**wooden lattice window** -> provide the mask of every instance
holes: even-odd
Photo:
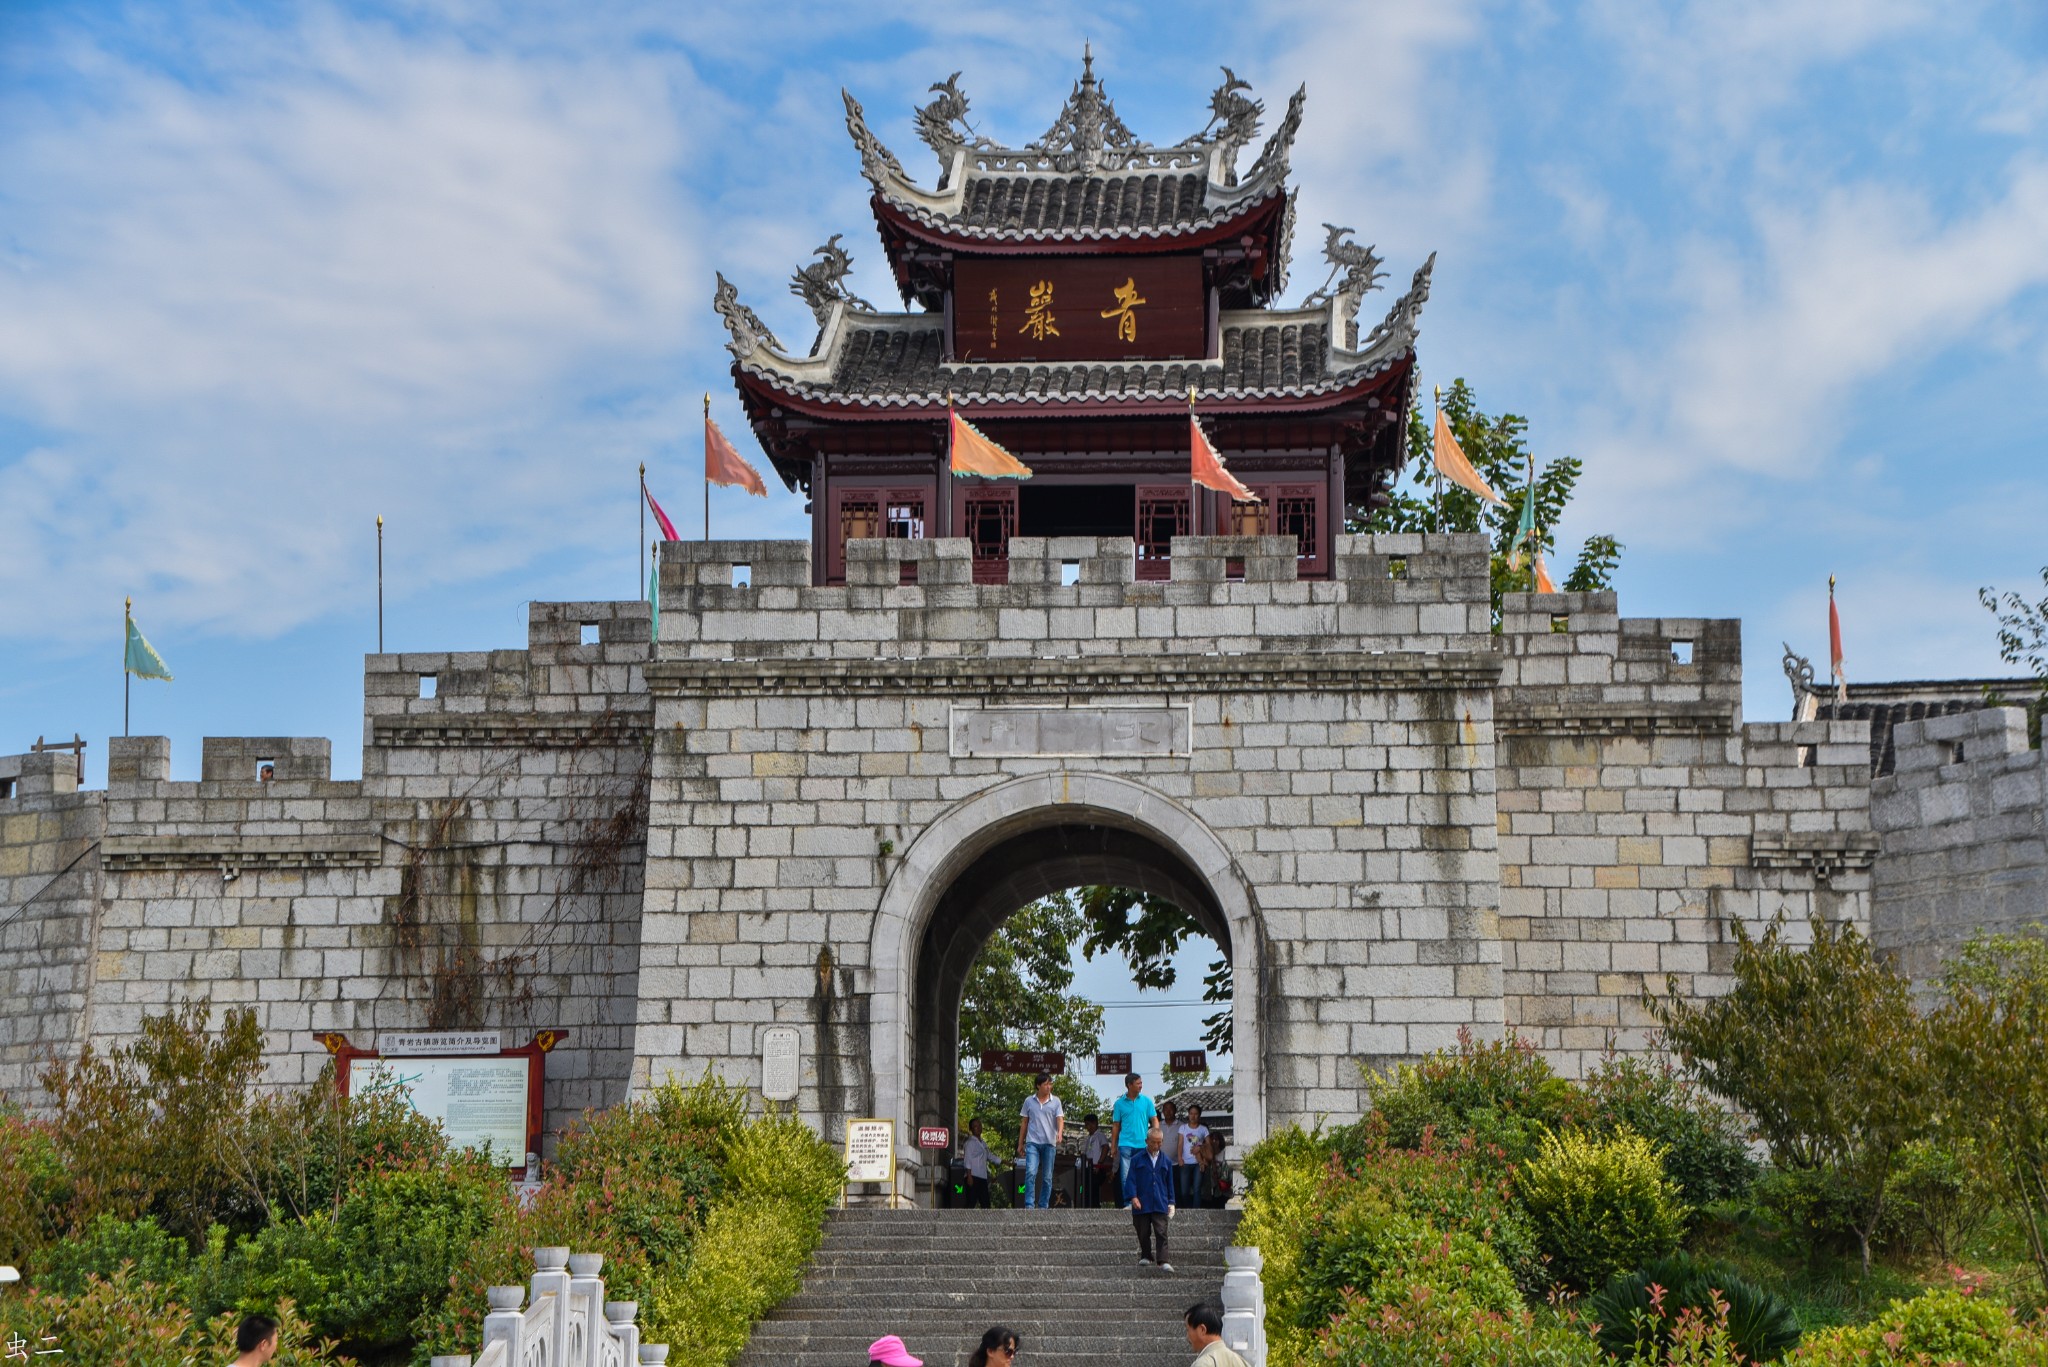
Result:
[[[1231,501],[1230,506],[1230,534],[1236,536],[1257,536],[1267,534],[1270,523],[1270,504],[1262,493],[1260,502],[1245,502]]]
[[[1317,525],[1318,491],[1313,487],[1284,487],[1275,490],[1270,502],[1273,509],[1272,534],[1294,536],[1297,543],[1297,554],[1301,559],[1312,561],[1319,557],[1318,529]]]
[[[921,495],[892,493],[885,502],[886,520],[884,535],[890,539],[922,539],[925,535],[925,514],[924,501]]]
[[[837,514],[837,540],[832,544],[827,582],[844,582],[846,544],[853,539],[920,539],[927,535],[927,507],[929,490],[916,488],[856,487],[834,491]]]
[[[996,488],[966,493],[961,504],[961,528],[972,545],[974,583],[1003,584],[1008,582],[1008,555],[1010,539],[1016,534],[1018,519],[1018,497],[1015,488]]]
[[[1141,486],[1136,489],[1136,578],[1143,580],[1162,580],[1170,578],[1171,541],[1172,537],[1190,535],[1192,523],[1191,490],[1181,485]]]

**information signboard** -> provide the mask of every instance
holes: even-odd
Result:
[[[1095,1073],[1099,1076],[1124,1076],[1132,1071],[1132,1053],[1122,1053],[1096,1054],[1095,1059]]]
[[[531,1060],[524,1056],[486,1056],[377,1058],[358,1060],[350,1070],[348,1090],[352,1097],[382,1087],[396,1088],[421,1115],[440,1122],[453,1148],[482,1149],[487,1143],[492,1153],[508,1166],[524,1164],[528,1140],[527,1121]]]
[[[951,1148],[951,1131],[949,1127],[941,1126],[920,1126],[918,1132],[918,1145],[920,1149],[946,1150]]]
[[[980,1069],[988,1072],[1018,1074],[1036,1074],[1042,1072],[1053,1075],[1063,1075],[1066,1070],[1066,1056],[1060,1051],[983,1050],[980,1056]]]
[[[1190,1073],[1205,1072],[1207,1068],[1206,1050],[1193,1050],[1171,1051],[1169,1057],[1169,1070],[1175,1072]]]
[[[886,1118],[849,1118],[846,1123],[844,1155],[848,1170],[848,1182],[893,1182],[895,1170],[894,1121]]]
[[[795,1100],[799,1093],[800,1071],[800,1035],[797,1029],[787,1026],[770,1026],[762,1032],[762,1094],[765,1100],[783,1102]]]

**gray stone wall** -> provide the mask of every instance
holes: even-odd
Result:
[[[2048,765],[2043,751],[2029,749],[2025,709],[1989,708],[1899,725],[1895,732],[1896,771],[1874,783],[1873,820],[1884,841],[1885,856],[1878,866],[1872,912],[1872,935],[1915,979],[1926,983],[1938,974],[1943,955],[1979,931],[2007,932],[2048,925]]]
[[[328,1057],[314,1032],[339,1031],[366,1048],[385,1030],[497,1026],[511,1045],[546,1027],[571,1032],[548,1060],[548,1126],[623,1097],[630,1057],[645,828],[650,706],[640,670],[647,653],[648,609],[641,603],[532,604],[527,650],[369,656],[363,779],[332,781],[326,739],[207,737],[198,782],[171,782],[169,742],[157,737],[114,741],[105,807],[104,885],[91,1004],[94,1042],[114,1046],[133,1038],[143,1016],[201,992],[220,1010],[249,1005],[270,1039],[269,1080],[296,1084],[315,1078]]]
[[[1620,618],[1613,593],[1508,595],[1502,640],[1506,655],[1498,714],[1504,970],[1508,1023],[1540,1043],[1567,1074],[1581,1075],[1606,1048],[1639,1048],[1651,1023],[1640,996],[1673,980],[1680,991],[1708,997],[1726,990],[1737,922],[1754,930],[1782,913],[1798,936],[1812,914],[1868,926],[1870,868],[1877,846],[1868,821],[1867,722],[1740,725],[1740,629],[1734,620]]]
[[[0,855],[0,1094],[34,1107],[44,1101],[39,1075],[51,1058],[74,1058],[89,1029],[86,1007],[93,962],[95,913],[99,905],[102,793],[76,791],[76,761],[70,754],[44,753],[0,757]]]

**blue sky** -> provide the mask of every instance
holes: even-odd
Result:
[[[1319,222],[1352,224],[1401,281],[1431,249],[1441,253],[1420,342],[1426,383],[1467,376],[1487,407],[1527,414],[1538,453],[1583,457],[1588,477],[1562,537],[1612,530],[1628,545],[1618,580],[1625,613],[1743,617],[1752,717],[1785,715],[1778,641],[1824,656],[1825,577],[1838,573],[1852,679],[2001,673],[1977,586],[2025,587],[2047,558],[2048,10],[2025,0],[1719,0],[1712,4],[1588,3],[935,5],[671,5],[40,5],[13,0],[0,15],[0,753],[73,730],[92,738],[91,770],[120,726],[119,615],[124,593],[179,680],[136,686],[136,731],[172,735],[174,773],[195,777],[202,734],[328,734],[340,775],[358,772],[360,655],[375,645],[373,517],[387,517],[388,646],[436,650],[520,645],[526,601],[635,594],[637,463],[694,531],[695,414],[706,391],[729,432],[743,436],[709,295],[718,269],[787,337],[809,334],[786,277],[835,231],[854,249],[858,292],[891,299],[837,93],[846,85],[914,173],[933,169],[908,120],[928,84],[960,69],[977,129],[1016,143],[1052,121],[1088,39],[1121,115],[1142,136],[1169,142],[1201,127],[1220,64],[1249,78],[1274,112],[1305,81],[1297,293],[1312,287]],[[721,491],[713,513],[721,534],[802,536],[799,501],[779,490],[766,502]]]

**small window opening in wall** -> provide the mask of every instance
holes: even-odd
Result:
[[[14,795],[16,780],[12,777],[7,778],[0,778],[0,800],[11,799]]]
[[[431,699],[437,696],[438,678],[433,674],[420,674],[419,679],[419,696],[423,699]]]
[[[1567,634],[1570,629],[1569,625],[1570,619],[1568,614],[1552,614],[1550,618],[1550,630],[1552,634]]]
[[[600,628],[598,623],[592,622],[580,623],[580,645],[595,645],[600,644]]]
[[[1241,558],[1227,558],[1225,562],[1225,580],[1235,582],[1245,580],[1245,561]]]
[[[1673,663],[1679,665],[1691,665],[1693,661],[1693,642],[1689,640],[1673,640],[1669,643]]]
[[[256,760],[256,778],[258,782],[267,783],[273,780],[275,776],[275,760],[266,758]]]
[[[1389,578],[1395,580],[1406,580],[1408,576],[1408,560],[1404,557],[1394,557],[1389,559]]]
[[[733,587],[740,588],[750,587],[751,579],[751,564],[737,563],[732,566],[732,576],[731,583]]]
[[[914,560],[901,560],[899,564],[899,585],[906,586],[911,586],[918,583],[918,562]]]
[[[1067,560],[1062,562],[1060,581],[1061,586],[1076,586],[1080,581],[1080,562],[1076,560]]]
[[[1952,742],[1949,746],[1949,763],[1954,764],[1964,763],[1965,758],[1965,746],[1963,742]]]

